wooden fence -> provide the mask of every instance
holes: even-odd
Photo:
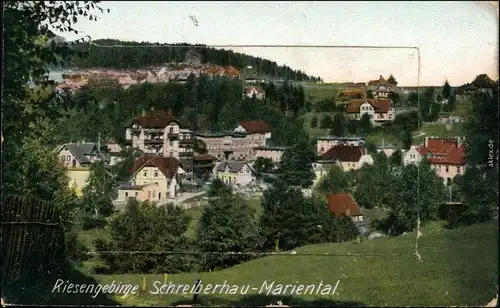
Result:
[[[1,279],[2,287],[18,284],[23,281],[35,281],[52,274],[65,265],[65,251],[64,234],[59,222],[59,212],[53,204],[31,198],[12,196],[2,196],[1,225],[1,258]]]

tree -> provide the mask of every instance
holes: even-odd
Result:
[[[408,95],[407,101],[407,105],[411,107],[415,107],[419,106],[418,102],[419,98],[419,96],[417,92],[410,92]]]
[[[373,91],[367,90],[366,95],[367,99],[374,99],[374,95]]]
[[[398,149],[399,150],[395,150],[390,157],[389,162],[391,167],[392,166],[401,166],[402,162],[402,151]]]
[[[455,182],[458,188],[458,191],[455,197],[458,200],[464,202],[464,206],[465,210],[461,212],[449,221],[449,227],[455,227],[477,223],[485,222],[491,220],[494,216],[494,211],[498,204],[498,177],[498,173],[493,169],[483,170],[473,167],[466,169],[463,175],[458,177]]]
[[[402,136],[403,148],[405,150],[409,150],[412,145],[413,141],[413,139],[412,132],[409,130],[407,129],[402,132]]]
[[[362,134],[368,134],[372,131],[373,127],[372,120],[371,122],[371,117],[368,113],[364,113],[361,118],[358,124],[359,129]]]
[[[347,122],[347,130],[349,133],[350,134],[355,135],[357,133],[358,129],[358,125],[359,121],[358,120],[350,119]]]
[[[190,218],[183,209],[170,204],[160,207],[147,201],[142,203],[132,199],[128,203],[124,212],[113,218],[109,224],[110,239],[97,238],[94,242],[97,252],[110,271],[117,273],[175,273],[189,270],[193,264],[193,260],[180,254],[153,255],[149,254],[108,254],[103,251],[146,251],[179,252],[189,250],[189,242],[185,234],[189,225]]]
[[[311,125],[310,123],[311,128],[316,128],[318,124],[318,118],[315,116],[313,116],[311,120]]]
[[[56,219],[64,234],[66,245],[64,253],[69,261],[77,255],[78,244],[74,232],[74,215],[77,204],[76,196],[69,189],[69,178],[66,171],[55,154],[57,122],[66,108],[66,96],[62,94],[58,96],[54,93],[46,75],[48,67],[64,62],[73,54],[67,43],[60,40],[55,40],[51,28],[61,32],[78,32],[72,28],[78,17],[94,19],[93,9],[100,9],[93,0],[85,3],[75,2],[59,2],[51,3],[40,1],[8,1],[3,4],[3,12],[4,26],[3,30],[4,64],[2,108],[2,135],[4,139],[2,147],[2,192],[12,195],[28,196],[51,203],[60,210],[61,216]],[[66,263],[53,270],[49,280],[53,279],[53,275],[60,277],[61,271],[67,269]],[[27,251],[34,263],[41,262],[39,252]],[[33,279],[29,279],[22,284],[26,289],[37,288],[41,281],[37,282],[37,286],[32,285]],[[51,239],[38,239],[48,245],[52,245]],[[33,83],[34,89],[27,86],[28,82]],[[6,292],[11,281],[4,286]],[[47,267],[41,263],[42,269]]]
[[[332,127],[333,123],[332,117],[328,115],[324,115],[322,119],[320,124],[320,128],[324,129],[328,129]]]
[[[388,99],[389,99],[393,102],[394,106],[400,106],[401,104],[401,100],[400,96],[397,92],[393,91],[389,93]]]
[[[497,142],[498,130],[497,124],[499,120],[498,112],[498,89],[493,89],[492,94],[481,92],[475,94],[472,98],[472,106],[467,121],[464,126],[466,152],[467,154],[467,164],[470,166],[478,166],[482,169],[490,168],[494,168],[498,166],[498,146]]]
[[[217,178],[212,181],[207,194],[208,197],[218,197],[227,194],[232,194],[232,188],[224,183],[223,181],[218,178]]]
[[[278,165],[279,178],[288,185],[293,186],[299,186],[305,188],[311,186],[314,180],[315,176],[313,169],[313,163],[316,157],[315,149],[306,141],[302,141],[286,149],[283,154],[281,160]]]
[[[272,171],[274,167],[274,163],[272,159],[269,158],[259,157],[255,160],[253,167],[255,170],[256,171],[260,173],[268,173]]]
[[[236,195],[224,194],[219,198],[210,200],[208,205],[202,208],[202,212],[197,227],[197,234],[196,239],[199,249],[204,252],[249,252],[253,250],[257,244],[255,240],[257,235],[257,225],[254,210],[240,197]],[[222,254],[203,254],[201,260],[201,265],[204,270],[211,270],[229,267],[251,259],[248,255]]]
[[[350,188],[349,183],[348,174],[343,171],[337,166],[332,166],[325,176],[320,180],[317,186],[317,191],[321,194],[333,194],[346,193],[350,192],[351,186]]]
[[[391,74],[387,80],[387,84],[388,83],[392,85],[397,86],[398,84],[398,83],[393,75]]]
[[[412,231],[416,228],[419,217],[421,226],[425,225],[428,222],[437,219],[438,207],[444,201],[442,192],[444,188],[442,179],[437,176],[435,172],[428,163],[424,161],[418,165],[411,164],[403,167],[400,173],[396,174],[391,186],[387,186],[386,193],[387,198],[385,201],[389,210],[388,217],[385,219],[383,224],[391,235],[398,235],[404,232]]]
[[[383,152],[377,154],[374,165],[365,165],[360,169],[358,170],[356,186],[354,193],[354,196],[359,205],[365,208],[371,209],[376,207],[381,208],[386,207],[388,202],[387,199],[389,195],[380,192],[385,190],[393,184],[394,178],[388,167],[388,162],[387,158]]]
[[[345,135],[346,123],[346,119],[343,113],[336,113],[334,117],[330,134],[332,135],[341,137]]]

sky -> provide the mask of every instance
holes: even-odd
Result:
[[[231,48],[235,51],[269,59],[303,71],[310,75],[322,77],[325,82],[364,82],[393,74],[400,85],[411,86],[442,85],[447,79],[452,86],[458,86],[471,81],[479,74],[486,73],[494,80],[498,80],[498,22],[498,10],[487,1],[425,2],[333,2],[292,1],[274,2],[234,2],[146,1],[134,2],[106,1],[101,3],[101,8],[110,9],[110,13],[98,14],[98,21],[79,20],[75,26],[79,34],[59,34],[69,40],[78,39],[88,35],[93,39],[111,38],[129,41],[145,41],[165,43],[177,43],[181,42],[211,45],[287,45],[404,46],[420,48],[420,79],[418,72],[418,55],[416,49],[290,48],[261,48],[257,47]]]

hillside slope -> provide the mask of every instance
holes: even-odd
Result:
[[[335,295],[323,296],[322,301],[312,302],[321,295],[281,296],[275,296],[263,294],[250,290],[245,297],[234,295],[208,295],[200,294],[200,299],[203,304],[221,305],[249,305],[268,304],[272,301],[282,300],[284,304],[320,306],[328,305],[409,306],[485,305],[495,296],[498,273],[498,250],[497,227],[495,223],[482,224],[458,230],[445,230],[440,222],[423,228],[418,245],[423,262],[419,262],[414,254],[415,234],[411,233],[397,238],[381,238],[356,244],[352,243],[313,245],[296,249],[297,253],[336,253],[344,256],[310,256],[292,255],[264,257],[220,272],[169,275],[167,280],[176,283],[192,283],[200,277],[204,283],[222,284],[226,279],[228,284],[235,284],[241,286],[249,284],[259,289],[264,281],[287,284],[317,284],[321,281],[325,284],[335,285],[340,280]],[[189,300],[193,295],[153,295],[149,293],[155,280],[164,281],[164,275],[94,275],[96,279],[104,284],[113,281],[126,282],[142,286],[144,277],[147,288],[138,295],[118,299],[126,305],[166,305]],[[402,254],[397,256],[386,254]]]
[[[277,79],[285,79],[303,81],[310,81],[319,80],[319,77],[312,77],[299,70],[294,70],[287,66],[280,66],[275,62],[270,60],[234,52],[231,50],[208,48],[201,44],[195,45],[185,43],[171,44],[175,47],[136,47],[149,45],[166,46],[170,44],[163,44],[144,42],[121,41],[112,39],[94,40],[92,47],[88,44],[77,44],[73,47],[80,51],[88,52],[89,57],[85,58],[75,58],[68,64],[66,68],[94,68],[135,69],[156,66],[162,66],[167,63],[176,62],[176,63],[197,60],[203,63],[210,63],[214,65],[227,66],[232,66],[240,70],[245,69],[250,65],[257,75],[262,76],[268,76]],[[100,46],[120,46],[118,47],[98,47]]]

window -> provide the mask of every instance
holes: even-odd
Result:
[[[151,191],[148,191],[148,199],[152,198],[151,197]]]
[[[152,195],[153,198],[156,198],[156,192],[157,191],[153,190]]]
[[[138,192],[135,192],[135,197],[138,197]]]
[[[125,192],[125,197],[128,197],[128,192]]]
[[[449,172],[449,168],[447,165],[445,168],[445,172],[448,173]]]
[[[159,192],[158,195],[158,200],[162,199],[161,198],[161,192]]]
[[[158,177],[158,171],[154,171],[154,177]]]
[[[144,177],[147,177],[147,171],[144,171],[143,174]]]
[[[71,156],[69,155],[68,154],[66,158],[68,162],[69,161],[71,160]]]

